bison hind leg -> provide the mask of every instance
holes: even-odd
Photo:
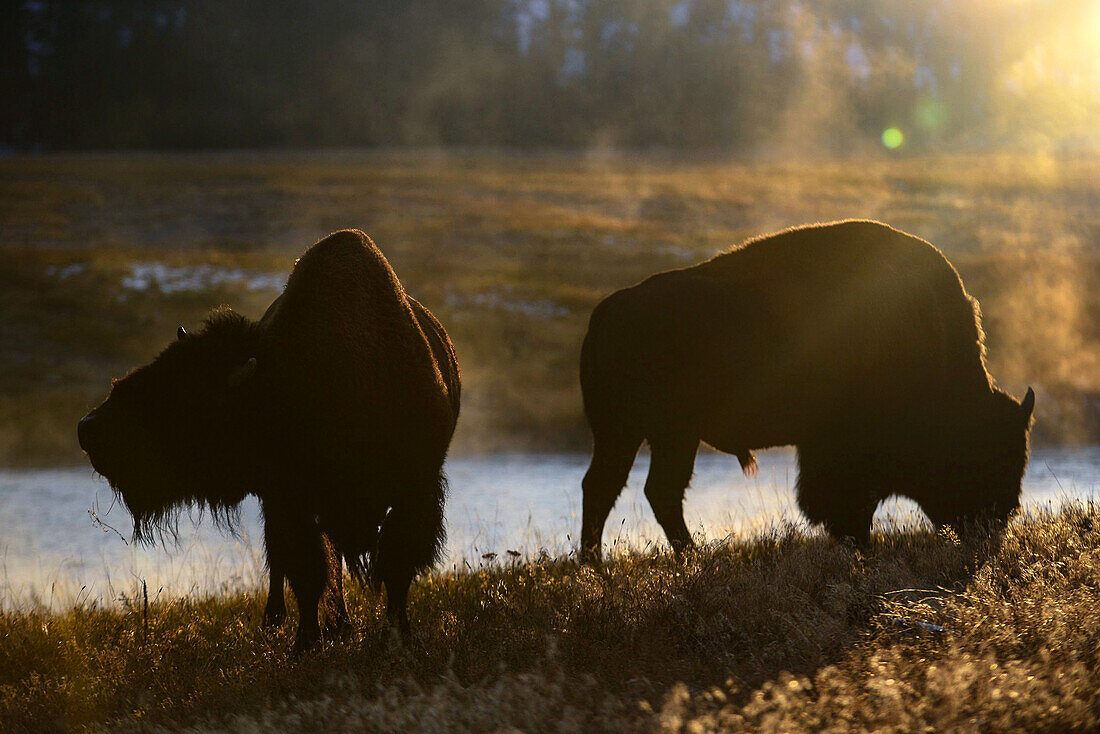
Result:
[[[799,475],[796,487],[797,502],[804,515],[813,523],[821,523],[829,534],[838,539],[851,539],[861,546],[869,543],[872,520],[878,501],[868,487],[868,478],[858,470],[858,462],[853,461],[842,448],[799,445],[798,449]]]
[[[398,629],[403,639],[408,640],[411,631],[407,610],[408,591],[417,574],[430,568],[438,558],[444,541],[443,508],[446,480],[440,472],[420,482],[411,482],[402,495],[402,502],[393,506],[382,522],[378,535],[376,548],[370,563],[371,584],[375,589],[385,586],[387,616],[390,623]]]
[[[698,444],[698,438],[684,436],[650,439],[651,461],[644,492],[658,521],[677,556],[694,545],[683,516],[684,493],[692,477]]]

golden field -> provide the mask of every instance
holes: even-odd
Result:
[[[75,420],[104,396],[111,378],[154,356],[181,324],[193,327],[214,304],[227,303],[255,318],[261,314],[299,253],[333,229],[357,227],[371,235],[390,259],[409,291],[441,317],[456,345],[463,372],[464,406],[454,451],[588,449],[576,375],[577,356],[590,308],[604,296],[659,269],[689,265],[756,234],[813,221],[857,217],[876,218],[929,240],[945,251],[984,308],[991,373],[1017,396],[1030,384],[1038,391],[1036,440],[1044,444],[1100,442],[1100,158],[997,154],[791,162],[647,156],[418,152],[383,152],[152,154],[8,157],[0,165],[0,465],[30,466],[81,461],[74,439]]]

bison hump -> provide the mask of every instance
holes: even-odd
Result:
[[[365,234],[354,229],[333,233],[310,248],[296,263],[284,292],[263,318],[265,351],[261,361],[277,390],[300,412],[402,410],[410,399],[430,399],[441,382],[431,351],[402,286],[383,254]]]

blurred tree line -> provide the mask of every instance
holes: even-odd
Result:
[[[1094,0],[814,0],[238,0],[0,0],[0,41],[2,58],[0,144],[20,148],[159,148],[242,146],[397,146],[404,145],[585,146],[815,150],[842,151],[878,143],[884,129],[900,129],[907,146],[1006,144],[1035,135],[1073,141],[1096,122],[1099,70],[1094,59],[1065,51],[1075,22]],[[1029,61],[1049,41],[1064,52],[1041,68]],[[1077,63],[1092,68],[1072,84],[1058,74]]]

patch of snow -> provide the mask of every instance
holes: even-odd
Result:
[[[569,78],[583,76],[586,68],[586,58],[583,50],[570,47],[565,50],[563,63],[559,71],[562,77]]]
[[[930,92],[935,93],[937,90],[937,80],[933,71],[928,65],[922,65],[917,67],[914,76],[914,87],[919,90],[927,88]]]
[[[487,293],[463,294],[449,293],[446,300],[449,307],[456,310],[472,308],[497,309],[526,316],[535,319],[547,319],[565,316],[570,313],[569,309],[549,299],[526,299],[498,293],[489,292]]]
[[[64,280],[75,275],[78,275],[87,270],[87,265],[83,263],[72,263],[61,267],[55,266],[47,267],[45,273],[49,276],[55,276],[60,280]]]
[[[526,55],[530,49],[536,26],[547,19],[550,14],[550,5],[548,0],[531,0],[526,6],[517,8],[515,18],[517,37],[517,45],[521,55]]]
[[[601,41],[601,47],[606,48],[607,46],[621,30],[621,24],[615,20],[609,20],[604,25],[600,33]]]
[[[165,294],[184,292],[199,292],[213,287],[232,284],[242,284],[247,290],[254,291],[268,290],[282,291],[286,283],[286,275],[207,265],[187,266],[172,266],[154,262],[150,263],[132,263],[130,274],[122,279],[122,287],[128,290],[141,291],[155,289]]]
[[[767,36],[767,44],[770,61],[777,64],[787,56],[787,51],[786,44],[788,40],[788,32],[781,30],[769,30]]]
[[[868,79],[871,73],[871,68],[870,61],[866,53],[860,44],[856,42],[852,42],[848,46],[845,52],[845,61],[853,77],[862,80]]]
[[[671,7],[670,14],[670,23],[675,27],[682,27],[689,23],[691,11],[691,0],[683,0]]]
[[[754,29],[757,17],[757,8],[744,0],[729,0],[727,8],[727,20],[741,28],[744,40],[751,42],[754,38]]]

